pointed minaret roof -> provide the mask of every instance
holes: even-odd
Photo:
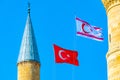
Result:
[[[18,59],[17,63],[23,62],[26,61],[32,61],[41,62],[39,60],[39,56],[37,47],[35,38],[33,29],[31,20],[30,15],[30,3],[28,3],[28,15],[25,28],[22,41],[21,46],[21,47]]]

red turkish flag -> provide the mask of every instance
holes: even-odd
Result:
[[[54,49],[55,59],[56,63],[66,63],[73,64],[77,66],[79,65],[79,63],[77,59],[78,56],[78,52],[76,51],[64,49],[54,44]]]

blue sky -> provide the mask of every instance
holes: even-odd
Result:
[[[105,10],[101,0],[32,0],[30,1],[31,5],[31,17],[34,30],[40,57],[41,65],[40,76],[41,80],[107,80],[107,70],[106,55],[108,48],[108,39],[107,34],[108,30],[107,25],[107,18]],[[26,22],[27,16],[27,6],[28,0],[0,0],[0,80],[16,80],[17,78],[17,60],[21,43],[22,37]],[[103,28],[104,41],[100,42],[85,38],[78,36],[76,36],[76,29],[75,16],[76,16],[86,21],[92,25],[98,26],[102,28]],[[72,50],[77,50],[79,54],[78,53],[78,58],[80,65],[81,66],[76,66],[68,64],[56,64],[54,60],[54,57],[53,44],[56,44],[64,48]]]

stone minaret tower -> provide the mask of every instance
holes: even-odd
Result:
[[[17,63],[18,69],[18,80],[40,80],[40,64],[38,52],[36,43],[34,35],[34,33],[31,20],[30,15],[30,5],[28,8],[28,15],[25,28],[23,37],[21,45],[21,47]]]
[[[108,80],[120,80],[120,0],[102,0],[103,3],[105,8],[106,8],[106,12],[108,17],[108,34],[109,38],[108,36],[109,44],[109,48],[108,52],[106,56],[107,60],[108,74]]]

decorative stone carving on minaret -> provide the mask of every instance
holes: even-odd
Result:
[[[28,15],[25,28],[22,40],[20,51],[17,63],[18,65],[18,80],[40,80],[40,63],[38,51],[36,42],[33,29],[31,20],[30,15],[30,3],[28,3]]]
[[[120,80],[120,0],[102,0],[103,3],[106,10],[106,13],[108,17],[108,36],[109,44],[109,48],[108,52],[106,56],[107,60],[108,76],[108,80]]]

